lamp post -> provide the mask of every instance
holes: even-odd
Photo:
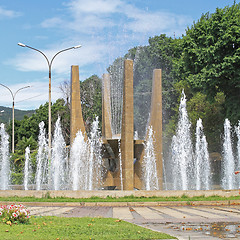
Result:
[[[11,89],[3,84],[0,83],[0,85],[8,89],[11,94],[12,98],[12,102],[13,100],[12,105],[12,153],[14,153],[14,140],[15,142],[14,135],[14,113],[15,101],[15,97],[17,93],[21,90],[26,89],[24,88],[28,88],[31,86],[26,86],[18,89],[14,94],[11,90]]]
[[[18,45],[22,47],[26,47],[36,51],[42,54],[46,60],[48,65],[49,71],[49,105],[48,109],[49,113],[48,123],[49,121],[48,132],[48,159],[52,158],[51,157],[51,71],[52,63],[56,56],[61,53],[65,51],[71,50],[72,49],[76,49],[81,47],[81,45],[79,45],[68,48],[62,50],[57,52],[52,58],[49,62],[49,60],[45,54],[41,51],[37,49],[22,43],[18,43]]]

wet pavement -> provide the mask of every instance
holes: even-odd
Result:
[[[42,206],[28,206],[28,209],[31,211],[31,215],[44,216],[84,217],[109,217],[121,219],[156,231],[164,232],[176,237],[181,240],[198,239],[198,240],[205,239],[240,239],[240,206],[170,206],[156,206],[134,207],[88,206],[44,206],[44,202]]]

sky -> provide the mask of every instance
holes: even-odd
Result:
[[[25,47],[18,46],[19,42],[42,51],[50,61],[58,51],[81,44],[81,48],[68,50],[57,55],[52,64],[52,102],[63,96],[59,86],[65,81],[69,81],[71,76],[71,65],[78,65],[81,82],[95,73],[100,77],[106,72],[106,68],[118,57],[124,56],[131,47],[147,45],[149,37],[165,34],[170,37],[180,37],[185,34],[185,30],[201,17],[202,13],[213,12],[218,8],[223,8],[228,5],[232,5],[235,0],[164,0],[56,0],[43,0],[39,1],[27,0],[0,0],[0,83],[10,88],[14,95],[18,89],[27,86],[31,87],[18,91],[15,97],[15,108],[24,110],[35,109],[48,101],[48,67],[46,59],[38,52]],[[11,107],[13,100],[9,91],[0,85],[0,106]]]

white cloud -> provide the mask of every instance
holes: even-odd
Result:
[[[185,27],[192,21],[188,16],[180,15],[162,11],[145,11],[123,0],[73,0],[64,5],[64,11],[61,10],[62,16],[53,16],[52,18],[46,19],[40,24],[42,28],[59,28],[58,36],[61,40],[53,45],[40,50],[44,52],[50,60],[59,50],[76,45],[81,44],[82,48],[65,52],[58,55],[54,60],[52,67],[53,76],[55,79],[53,84],[58,84],[62,81],[70,78],[70,71],[71,65],[79,65],[82,80],[94,73],[100,75],[107,70],[106,69],[117,57],[122,56],[132,47],[139,45],[146,45],[149,37],[164,33],[172,37],[175,32],[175,36],[181,36],[184,32]],[[18,71],[33,71],[46,72],[46,79],[48,70],[46,59],[38,52],[25,48],[14,59],[8,60],[5,64],[14,65]]]
[[[192,18],[185,16],[162,11],[157,11],[153,12],[142,10],[133,5],[121,0],[111,1],[113,0],[88,0],[87,2],[84,0],[75,0],[66,5],[71,17],[71,21],[67,21],[61,26],[77,31],[92,34],[92,32],[97,30],[102,31],[103,28],[106,31],[115,29],[116,30],[121,29],[125,25],[127,30],[137,33],[159,34],[169,32],[181,32],[183,35],[186,26],[192,22]]]
[[[75,65],[86,66],[86,65],[100,62],[104,59],[104,56],[108,48],[109,47],[103,44],[99,44],[99,42],[91,41],[86,42],[75,42],[75,45],[71,42],[65,42],[64,45],[59,45],[57,48],[56,46],[52,49],[41,50],[47,57],[50,62],[54,55],[59,51],[66,48],[80,44],[83,46],[79,49],[72,49],[68,51],[61,53],[54,58],[52,65],[52,71],[58,74],[66,74],[69,70],[71,65]],[[48,72],[48,65],[46,60],[43,55],[35,51],[30,49],[25,48],[22,50],[26,52],[17,55],[15,59],[12,59],[4,63],[9,65],[13,65],[20,71],[44,71]]]
[[[58,17],[52,17],[54,18],[47,19],[42,22],[41,25],[43,28],[51,28],[59,26],[64,23],[62,19]]]
[[[4,9],[4,8],[0,6],[0,19],[3,18],[13,18],[17,17],[21,15],[21,13],[15,11]]]
[[[73,13],[77,16],[80,14],[80,15],[83,13],[92,14],[96,14],[98,15],[103,14],[107,14],[115,12],[117,12],[118,7],[122,5],[124,3],[120,0],[87,0],[89,1],[81,0],[75,0],[68,4],[66,4]]]
[[[159,34],[163,32],[165,33],[170,31],[175,32],[180,29],[183,34],[187,24],[189,24],[192,20],[191,18],[184,16],[177,15],[169,13],[164,12],[148,13],[142,12],[134,16],[132,16],[133,20],[126,26],[132,31],[142,33],[146,32]]]
[[[11,92],[16,93],[17,90],[21,88],[29,85],[31,87],[19,91],[16,95],[15,98],[15,108],[18,109],[36,109],[41,105],[45,104],[48,100],[48,94],[49,92],[48,85],[49,87],[48,80],[43,79],[43,81],[35,82],[30,82],[23,84],[14,84],[7,86],[13,91]],[[5,90],[1,89],[0,101],[2,106],[11,107],[12,107],[12,103],[13,101],[10,93],[6,88],[6,92]],[[54,102],[59,98],[63,97],[63,95],[60,90],[58,81],[57,81],[52,82],[52,102]]]
[[[32,86],[29,88],[23,89],[17,92],[15,96],[15,108],[18,109],[34,109],[47,101],[47,95],[48,91],[47,90],[48,86],[49,85],[42,82],[31,82],[33,83],[18,84],[14,84],[8,85],[8,86],[14,94],[15,94],[17,90],[23,87],[28,86]],[[0,101],[2,106],[12,107],[12,104],[13,100],[11,95],[9,91],[6,89],[5,90],[1,89]]]

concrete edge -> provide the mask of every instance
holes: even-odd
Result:
[[[163,206],[161,207],[168,206],[225,206],[236,205],[240,205],[240,200],[224,200],[220,201],[190,201],[192,202],[186,201],[180,201],[152,202],[20,202],[4,201],[0,201],[0,205],[20,204],[18,203],[20,203],[25,206],[54,207],[91,207],[95,206],[104,207],[150,207]]]

